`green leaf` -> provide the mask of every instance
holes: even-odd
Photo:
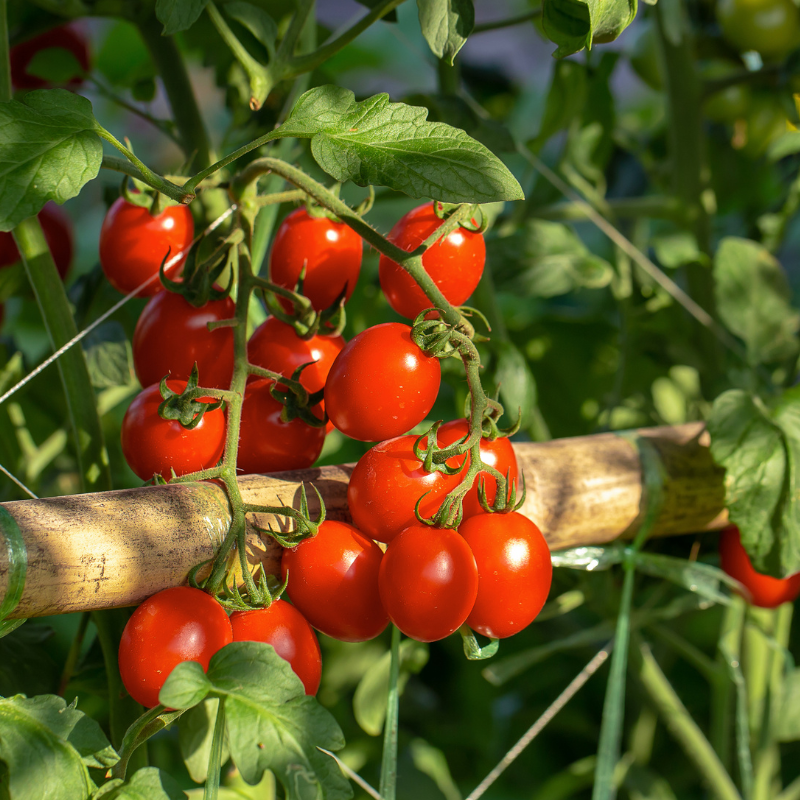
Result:
[[[495,385],[499,388],[500,400],[506,411],[507,419],[514,422],[521,412],[521,427],[526,430],[531,423],[532,416],[538,401],[536,381],[525,357],[517,347],[509,341],[497,340],[491,345],[497,359],[493,364],[493,376]]]
[[[77,195],[84,184],[96,177],[102,160],[102,145],[95,130],[97,126],[89,100],[63,89],[36,90],[25,95],[23,99],[0,103],[0,122],[3,132],[0,151],[0,231],[9,231],[21,221],[38,213],[49,199],[61,203]]]
[[[707,258],[699,249],[695,236],[687,231],[663,235],[653,239],[652,244],[657,259],[664,268],[676,269],[688,264],[703,263]]]
[[[159,694],[159,701],[166,707],[178,709],[185,709],[190,708],[203,701],[208,694],[212,687],[201,665],[194,661],[186,661],[177,665],[170,674],[164,684]]]
[[[542,8],[542,27],[547,37],[558,46],[553,56],[561,58],[580,51],[585,48],[591,49],[593,43],[606,43],[614,40],[635,19],[637,8],[637,0],[544,0]]]
[[[353,699],[353,709],[356,720],[363,730],[372,736],[380,735],[385,721],[390,672],[391,653],[388,651],[365,672],[356,689]],[[429,654],[428,645],[411,639],[405,639],[400,643],[399,662],[398,693],[401,695],[411,674],[418,674],[428,661]]]
[[[28,624],[0,638],[0,695],[8,697],[17,694],[24,694],[31,696],[56,691],[61,669],[55,662],[51,654],[53,649],[53,628],[40,624]]]
[[[444,753],[421,738],[416,738],[410,744],[411,757],[415,767],[434,781],[446,800],[461,800],[461,794],[450,772]]]
[[[192,779],[199,784],[206,780],[216,717],[219,701],[215,698],[208,698],[202,702],[185,712],[181,718],[179,725],[179,746],[188,771]],[[230,757],[230,753],[227,737],[223,744],[222,759],[223,764]]]
[[[248,2],[229,2],[224,7],[225,13],[234,19],[247,29],[259,42],[265,46],[271,54],[274,50],[275,44],[278,34],[277,25],[271,16],[264,10]]]
[[[121,325],[114,322],[101,325],[84,342],[84,349],[92,385],[99,389],[129,385],[133,379],[133,363],[131,346]]]
[[[72,706],[68,706],[62,698],[51,695],[43,695],[29,699],[21,695],[0,700],[0,759],[8,769],[0,777],[0,794],[4,792],[15,800],[39,800],[44,797],[54,800],[75,800],[88,797],[94,788],[86,767],[106,768],[116,763],[117,755],[96,723]]]
[[[138,83],[152,78],[155,73],[154,64],[137,28],[132,23],[120,21],[113,25],[105,37],[99,52],[94,60],[95,67],[114,85],[124,87],[133,87]]]
[[[417,0],[418,11],[421,30],[431,50],[438,58],[443,59],[452,65],[455,57],[467,40],[474,27],[474,6],[472,0]]]
[[[108,782],[93,796],[92,800],[186,800],[187,796],[182,790],[176,781],[166,773],[154,767],[145,767],[136,771],[128,782],[124,782],[118,779]]]
[[[796,356],[800,348],[797,334],[800,329],[800,315],[789,303],[790,289],[781,265],[762,245],[746,239],[729,237],[722,240],[714,258],[715,295],[720,317],[729,330],[745,341],[750,364],[772,363]]]
[[[125,733],[120,751],[120,759],[112,772],[115,777],[124,778],[130,758],[136,750],[150,738],[168,726],[182,715],[183,711],[166,711],[160,705],[147,711],[133,722]]]
[[[529,145],[536,151],[540,150],[553,134],[569,126],[573,119],[580,117],[585,107],[587,98],[587,68],[583,65],[570,60],[555,63],[553,76],[550,82],[547,98],[538,133]]]
[[[156,16],[163,25],[162,35],[167,36],[189,29],[197,20],[207,4],[209,0],[156,0]]]
[[[350,180],[363,187],[369,184],[385,186],[412,196],[456,203],[482,203],[521,199],[524,195],[518,182],[501,161],[484,146],[463,132],[446,124],[427,121],[427,109],[390,102],[387,94],[380,94],[357,103],[351,91],[333,86],[325,86],[310,90],[301,96],[286,122],[279,130],[282,135],[311,138],[312,153],[320,166],[339,182]]]
[[[84,70],[74,54],[65,48],[59,47],[42,49],[36,53],[27,66],[26,71],[29,75],[34,75],[51,83],[66,83],[71,79],[82,75]]]

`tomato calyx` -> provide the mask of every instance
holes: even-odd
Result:
[[[455,475],[462,471],[464,465],[463,461],[457,465],[448,464],[447,461],[467,451],[468,447],[464,447],[462,441],[445,448],[439,448],[437,441],[437,433],[444,421],[440,420],[432,425],[429,430],[422,434],[415,440],[412,449],[416,458],[421,461],[426,472],[440,472],[446,475]],[[423,441],[427,442],[423,449]]]
[[[526,486],[524,473],[520,473],[520,484],[519,499],[517,499],[517,483],[511,480],[510,469],[503,478],[502,482],[498,480],[498,490],[494,503],[489,503],[486,488],[486,479],[481,475],[478,479],[478,497],[481,507],[488,513],[508,513],[517,511],[524,504],[526,497]],[[484,465],[483,472],[501,474],[488,465]],[[505,487],[505,491],[500,490]]]
[[[247,513],[270,513],[293,519],[295,526],[291,531],[277,531],[269,524],[264,528],[253,522],[252,524],[255,529],[270,536],[284,548],[295,547],[303,541],[316,536],[321,525],[326,521],[326,508],[322,497],[313,482],[311,486],[317,497],[320,507],[317,517],[312,519],[310,513],[305,487],[305,483],[301,485],[300,510],[288,507],[284,507],[277,511],[273,508],[248,504],[245,507]]]
[[[300,377],[303,369],[312,365],[316,362],[308,362],[299,366],[293,373],[290,385],[282,392],[281,386],[288,383],[285,378],[281,378],[282,383],[275,383],[270,390],[270,395],[284,406],[281,416],[281,421],[287,423],[294,419],[298,418],[312,427],[325,427],[327,423],[327,415],[323,412],[321,419],[311,410],[324,398],[324,389],[310,394],[300,382]]]
[[[488,645],[480,646],[474,632],[465,622],[459,629],[462,640],[464,654],[467,659],[473,661],[490,659],[498,652],[500,639],[490,637]]]
[[[438,229],[436,232],[437,236],[435,241],[458,227],[462,227],[473,232],[482,233],[488,228],[490,219],[479,204],[454,204],[434,201],[433,206],[434,212],[438,218],[447,221],[457,214],[456,224],[440,234]],[[479,222],[475,218],[475,214],[479,215]]]
[[[223,402],[230,393],[222,390],[199,387],[198,382],[199,378],[196,362],[183,392],[177,393],[170,389],[167,383],[168,376],[163,377],[160,384],[160,391],[163,401],[158,408],[159,415],[162,419],[178,421],[183,428],[191,430],[198,426],[206,412],[215,410],[221,407]]]

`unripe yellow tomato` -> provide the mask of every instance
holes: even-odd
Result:
[[[741,52],[756,50],[766,60],[780,60],[800,44],[800,11],[792,0],[718,0],[716,8],[717,18],[725,38],[731,45]]]

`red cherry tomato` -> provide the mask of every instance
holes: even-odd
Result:
[[[459,227],[437,242],[426,251],[422,259],[423,266],[448,301],[455,306],[462,305],[477,287],[483,272],[485,261],[485,244],[482,234]],[[398,314],[413,319],[424,309],[433,307],[431,302],[409,274],[385,255],[381,255],[379,263],[379,278],[382,289],[390,305]],[[411,210],[395,224],[387,238],[403,250],[410,252],[423,243],[444,221],[435,215],[433,204],[429,203]]]
[[[380,634],[388,625],[388,617],[381,603],[378,587],[378,573],[383,555],[379,546],[352,526],[342,522],[326,520],[320,527],[316,536],[301,542],[297,547],[283,550],[281,566],[282,579],[289,577],[287,590],[293,603],[313,626],[325,634],[341,641],[358,642],[369,640]]]
[[[467,624],[482,635],[493,638],[504,638],[514,635],[529,625],[541,611],[549,593],[552,577],[552,566],[549,548],[540,530],[535,524],[519,513],[482,513],[465,520],[458,529],[472,551],[477,564],[479,581],[476,601],[467,619]]]
[[[49,85],[46,80],[28,72],[28,68],[35,55],[42,50],[57,48],[69,51],[76,59],[84,71],[88,72],[90,68],[89,53],[87,43],[83,35],[71,26],[65,25],[53,28],[11,48],[9,55],[12,83],[18,89],[30,90],[43,88]],[[82,83],[82,78],[75,77],[69,81],[69,85],[76,86]]]
[[[275,283],[288,289],[294,289],[304,266],[306,271],[303,283],[303,293],[311,302],[314,309],[321,311],[331,307],[342,292],[346,290],[345,300],[350,299],[358,279],[362,258],[362,241],[359,235],[343,223],[338,223],[326,217],[312,218],[304,207],[289,214],[280,225],[273,244],[269,262],[270,279]],[[286,302],[287,311],[291,306]]]
[[[737,526],[733,525],[723,530],[720,536],[719,545],[721,568],[729,575],[744,585],[749,592],[749,600],[753,605],[766,608],[774,608],[786,602],[794,601],[800,594],[800,573],[781,579],[766,575],[755,570],[745,549],[741,543],[740,531]]]
[[[460,478],[458,474],[450,476],[440,472],[427,472],[414,454],[413,447],[417,437],[410,435],[395,438],[379,443],[362,456],[352,472],[347,491],[348,504],[354,524],[365,534],[378,541],[391,542],[403,529],[416,522],[415,504],[425,495],[419,506],[420,515],[430,517],[437,511],[445,495],[459,484]]]
[[[207,671],[211,657],[219,650],[233,640],[231,624],[226,613],[213,597],[200,590],[187,587],[175,587],[161,591],[146,600],[135,610],[124,629],[119,646],[119,668],[124,687],[135,701],[148,708],[159,704],[158,695],[171,672],[179,664],[186,661],[196,661]]]
[[[197,426],[192,429],[186,429],[176,420],[164,420],[158,414],[158,407],[162,401],[159,384],[153,384],[142,391],[132,402],[122,420],[121,439],[123,455],[134,473],[143,480],[149,480],[157,473],[169,480],[172,468],[178,476],[209,468],[217,464],[223,453],[226,429],[225,415],[221,408],[206,412]],[[179,393],[186,389],[186,381],[170,379],[167,384],[172,391]]]
[[[283,600],[277,599],[267,608],[249,611],[238,611],[233,613],[230,618],[234,641],[259,641],[272,645],[279,656],[289,662],[292,669],[302,682],[307,695],[315,695],[319,687],[321,676],[321,651],[316,635],[302,614],[294,606]]]
[[[135,329],[132,346],[135,372],[143,387],[159,382],[167,374],[176,379],[187,380],[196,361],[198,366],[200,385],[212,388],[229,389],[234,363],[233,329],[228,326],[209,331],[207,323],[235,317],[235,303],[229,298],[211,301],[197,309],[179,294],[163,290],[151,298],[141,313]]]
[[[74,248],[72,230],[72,223],[66,212],[53,202],[48,202],[37,215],[47,243],[59,274],[63,280],[67,275],[72,262]],[[20,255],[11,232],[0,232],[0,268],[9,266],[20,260]]]
[[[507,437],[498,437],[494,442],[482,437],[480,445],[481,460],[509,477],[510,482],[518,482],[518,467],[512,444]],[[482,478],[485,482],[486,495],[489,505],[493,505],[497,492],[497,481],[486,472],[480,472],[463,501],[463,519],[485,513],[480,504],[478,494],[479,482]],[[468,436],[469,426],[466,420],[454,420],[441,426],[438,437],[441,447],[447,446]]]
[[[256,329],[248,343],[248,359],[253,364],[279,373],[290,378],[296,369],[304,364],[312,363],[303,370],[300,377],[300,382],[311,394],[324,388],[332,364],[345,345],[345,340],[340,336],[326,336],[316,335],[307,340],[302,339],[291,326],[271,316]],[[315,412],[322,417],[325,402],[321,402]],[[333,425],[329,422],[326,431],[333,430]]]
[[[274,382],[268,379],[262,379],[247,384],[242,409],[237,467],[243,474],[266,473],[279,471],[303,469],[311,466],[318,458],[324,443],[325,427],[313,427],[297,417],[287,423],[280,421],[283,405],[269,394]]]
[[[465,622],[475,602],[478,590],[478,570],[475,559],[466,541],[455,531],[448,529],[434,529],[417,523],[405,529],[389,543],[381,564],[379,575],[380,596],[391,620],[404,634],[419,641],[430,642],[442,639],[454,632]]]
[[[403,434],[423,420],[435,402],[440,387],[441,369],[437,358],[426,355],[411,339],[409,326],[399,323],[385,323],[367,329],[349,341],[334,362],[328,375],[324,395],[328,416],[335,426],[349,437],[363,441],[378,441]]]
[[[168,206],[158,217],[153,217],[146,208],[135,205],[120,197],[112,205],[106,215],[101,228],[99,243],[100,266],[113,287],[124,294],[129,294],[149,278],[158,275],[162,260],[169,254],[169,261],[182,252],[182,257],[166,270],[167,276],[173,278],[181,267],[194,234],[194,225],[191,213],[186,205]],[[138,296],[150,296],[164,288],[156,276],[149,284],[138,292]]]

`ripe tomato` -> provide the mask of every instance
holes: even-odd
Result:
[[[71,26],[63,25],[51,29],[11,48],[9,55],[12,82],[15,88],[27,90],[38,89],[48,86],[48,82],[42,78],[28,72],[28,67],[33,59],[40,51],[56,48],[67,50],[73,55],[84,71],[89,71],[90,67],[88,47],[84,36]],[[69,81],[69,85],[76,86],[82,83],[82,78],[74,78]]]
[[[513,447],[508,438],[498,437],[494,442],[482,437],[480,445],[481,461],[494,467],[504,475],[508,475],[511,482],[518,482],[518,466]],[[489,504],[493,505],[497,492],[497,481],[486,472],[482,471],[476,478],[471,488],[463,500],[463,520],[478,514],[485,513],[480,504],[478,494],[479,482],[482,477],[485,481],[486,496]],[[438,439],[441,446],[445,447],[467,436],[470,429],[467,421],[462,419],[448,422],[440,427]],[[464,462],[462,456],[457,463]]]
[[[286,424],[280,418],[284,406],[269,393],[274,382],[268,379],[261,379],[247,384],[242,409],[237,467],[243,474],[264,473],[288,470],[304,469],[311,466],[319,456],[324,443],[325,427],[312,427],[297,417]]]
[[[180,586],[164,590],[147,599],[136,609],[124,628],[119,647],[119,668],[124,687],[135,701],[148,708],[159,704],[158,694],[175,666],[185,661],[196,661],[207,671],[211,657],[219,650],[233,640],[231,624],[226,613],[213,597],[198,589]]]
[[[198,309],[180,295],[169,291],[161,291],[151,298],[141,313],[135,329],[132,346],[135,372],[143,387],[159,382],[167,374],[176,379],[187,380],[196,361],[198,366],[200,385],[213,388],[227,389],[230,385],[234,362],[233,330],[227,326],[208,331],[207,323],[235,317],[235,303],[230,297],[210,302]]]
[[[59,274],[63,280],[67,275],[72,262],[74,249],[71,220],[64,210],[52,202],[48,202],[39,213],[38,217],[47,243]],[[20,255],[11,232],[0,232],[0,268],[9,266],[20,260]]]
[[[226,429],[225,415],[221,408],[206,412],[198,425],[192,429],[183,428],[177,420],[164,420],[158,414],[158,407],[162,401],[159,384],[152,384],[135,397],[122,420],[121,439],[123,455],[134,473],[143,480],[148,480],[158,473],[168,480],[173,468],[177,476],[212,467],[217,464],[223,453]],[[172,391],[180,393],[186,388],[186,381],[170,379],[167,384]]]
[[[159,216],[153,217],[146,208],[135,205],[120,197],[112,205],[106,215],[101,228],[99,243],[100,266],[113,287],[124,294],[129,294],[149,278],[158,275],[160,266],[168,251],[170,260],[190,247],[194,233],[193,219],[189,207],[181,205],[167,207]],[[137,296],[151,296],[163,288],[157,277],[139,292]],[[174,277],[185,260],[185,251],[180,259],[166,271],[167,277]]]
[[[474,604],[478,591],[478,570],[475,559],[467,543],[456,531],[448,529],[433,529],[417,523],[406,528],[390,542],[384,555],[379,572],[379,586],[381,599],[392,622],[406,635],[419,641],[430,642],[442,639],[454,632],[465,622]]]
[[[477,564],[479,581],[476,601],[467,619],[467,624],[482,635],[493,638],[505,638],[517,633],[529,625],[540,612],[548,596],[552,578],[552,566],[549,548],[540,530],[535,524],[519,513],[482,513],[462,522],[459,532],[472,550]]]
[[[716,15],[725,39],[740,52],[756,50],[767,60],[780,60],[800,43],[800,12],[792,0],[717,0]]]
[[[422,259],[423,266],[450,303],[457,306],[463,304],[477,287],[483,272],[485,261],[485,244],[482,234],[463,228],[457,228],[427,250]],[[432,304],[410,275],[395,262],[382,254],[379,263],[379,278],[382,289],[391,307],[399,314],[412,319]],[[433,204],[429,203],[410,211],[395,224],[387,238],[403,250],[412,251],[424,241],[444,222],[435,214]]]
[[[289,577],[287,591],[293,603],[313,626],[325,634],[341,641],[358,642],[369,640],[380,634],[388,625],[388,617],[381,603],[378,587],[378,575],[383,553],[378,545],[351,525],[327,519],[320,527],[317,535],[283,551],[281,566],[282,579]]]
[[[253,364],[279,373],[290,378],[295,370],[304,364],[314,363],[304,369],[299,382],[311,393],[319,391],[323,388],[334,360],[345,346],[345,340],[340,336],[328,336],[316,335],[306,341],[299,337],[292,326],[271,317],[255,330],[248,343],[248,360]],[[324,411],[324,401],[314,410],[320,417]],[[329,422],[326,430],[333,430],[333,425]]]
[[[744,585],[749,592],[749,600],[753,605],[766,608],[774,608],[786,602],[794,601],[800,594],[800,573],[781,579],[766,575],[755,570],[744,547],[741,543],[740,532],[737,526],[731,525],[722,531],[719,542],[721,569]]]
[[[326,382],[324,397],[329,418],[338,429],[352,438],[363,441],[378,441],[404,433],[423,420],[435,402],[441,381],[441,369],[437,358],[426,355],[412,340],[410,327],[401,323],[384,323],[367,329],[348,342],[333,363]]]
[[[289,214],[279,227],[271,251],[269,263],[269,273],[271,281],[288,289],[294,289],[304,265],[306,270],[303,286],[303,293],[311,302],[314,309],[321,311],[329,308],[346,288],[346,300],[350,298],[358,280],[362,258],[362,239],[352,229],[343,223],[338,223],[326,217],[312,218],[304,207]],[[292,306],[284,301],[287,310]]]
[[[409,435],[387,440],[376,445],[363,455],[352,472],[347,491],[348,504],[354,524],[360,531],[378,541],[391,542],[403,529],[416,522],[415,505],[422,496],[426,495],[419,507],[421,516],[430,517],[437,511],[445,495],[459,484],[460,478],[458,474],[450,476],[440,472],[427,472],[414,454],[413,447],[417,437]],[[454,458],[452,465],[458,465]]]
[[[238,611],[233,613],[230,618],[234,641],[259,641],[272,645],[279,656],[289,662],[292,669],[302,682],[307,695],[315,695],[320,685],[322,663],[320,647],[316,635],[302,614],[294,606],[283,600],[277,599],[267,608],[249,611]]]

